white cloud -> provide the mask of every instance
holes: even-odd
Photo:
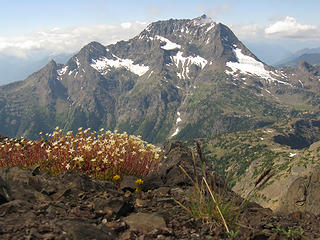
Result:
[[[121,23],[121,27],[125,29],[130,29],[132,27],[132,23],[128,22],[124,22],[126,23]]]
[[[213,8],[206,3],[202,2],[203,3],[198,4],[196,8],[198,12],[202,13],[206,13],[208,16],[216,21],[218,20],[219,16],[223,15],[224,14],[229,11],[232,7],[232,5],[228,4],[229,3],[219,5],[219,6]]]
[[[245,39],[247,40],[252,39],[260,39],[264,37],[264,27],[260,25],[256,24],[250,24],[248,25],[230,25],[230,27],[231,29],[240,40]]]
[[[229,4],[223,4],[219,6],[208,10],[208,15],[213,18],[215,18],[219,15],[226,12],[226,11],[231,9],[231,5]]]
[[[150,5],[147,7],[148,15],[154,17],[158,16],[163,12],[162,8],[161,8],[158,6],[152,5]]]
[[[81,26],[66,28],[55,28],[35,33],[25,36],[3,38],[0,38],[0,53],[16,56],[23,58],[28,57],[31,53],[45,51],[53,55],[64,53],[72,53],[80,50],[80,48],[92,41],[97,41],[105,45],[111,44],[121,40],[125,40],[135,36],[147,26],[147,23],[135,21],[119,24],[121,25],[110,25],[104,24]]]
[[[258,40],[271,38],[274,39],[284,39],[307,40],[320,40],[320,27],[315,25],[311,25],[303,24],[299,23],[295,18],[288,16],[280,20],[278,20],[272,24],[268,25],[268,26],[256,24],[240,25],[229,25],[232,30],[240,40]]]
[[[265,30],[266,37],[275,38],[282,38],[303,39],[320,39],[320,28],[314,25],[300,24],[295,18],[288,16],[287,16],[283,19],[278,21],[273,24],[269,25]]]

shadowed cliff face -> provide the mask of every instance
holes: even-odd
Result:
[[[280,135],[274,136],[274,140],[275,142],[280,144],[289,146],[293,149],[300,149],[308,147],[315,142],[320,140],[320,121],[314,120],[299,120],[292,125],[293,130],[294,128],[294,133],[290,133],[286,135]]]

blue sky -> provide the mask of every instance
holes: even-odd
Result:
[[[130,38],[140,32],[145,26],[153,21],[174,18],[194,18],[205,13],[216,21],[221,22],[229,26],[242,41],[264,41],[275,42],[285,45],[290,42],[297,48],[307,46],[320,46],[320,19],[319,15],[320,0],[212,0],[208,1],[182,0],[147,0],[133,1],[126,0],[122,1],[94,0],[57,0],[53,1],[45,0],[1,0],[0,17],[0,53],[25,57],[37,51],[47,51],[54,54],[79,50],[84,45],[91,41],[96,40],[106,44],[112,43],[118,40]]]

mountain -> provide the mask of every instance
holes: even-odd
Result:
[[[73,55],[69,54],[62,54],[51,56],[45,53],[43,54],[30,56],[26,58],[21,58],[13,56],[8,56],[0,53],[0,85],[4,85],[15,81],[24,79],[34,72],[38,70],[46,65],[50,59],[54,59],[56,61],[60,63],[64,63]]]
[[[289,66],[294,67],[298,66],[300,61],[305,61],[311,64],[312,65],[320,65],[320,48],[308,48],[298,51],[291,56],[283,59],[275,64],[275,65],[280,66]]]
[[[16,82],[0,87],[0,134],[12,137],[38,138],[39,131],[47,132],[52,131],[57,125],[66,131],[82,127],[115,129],[142,136],[146,140],[157,144],[171,138],[185,140],[197,137],[207,137],[221,133],[247,129],[257,128],[295,116],[312,117],[318,116],[320,69],[306,63],[297,68],[274,69],[260,61],[233,33],[227,26],[214,22],[204,15],[194,19],[158,21],[151,24],[137,36],[127,41],[121,41],[115,44],[104,46],[97,42],[89,43],[63,65],[52,61],[39,71],[33,74],[23,81]]]
[[[313,65],[320,65],[320,53],[313,53],[309,54],[304,54],[300,56],[288,61],[281,64],[283,66],[290,66],[294,67],[298,65],[300,61],[305,61]]]

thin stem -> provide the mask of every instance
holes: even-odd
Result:
[[[220,215],[222,220],[228,234],[230,232],[224,217],[218,205],[212,192],[205,178],[203,176],[203,181],[204,181],[209,192],[211,196],[211,197],[213,200]]]

